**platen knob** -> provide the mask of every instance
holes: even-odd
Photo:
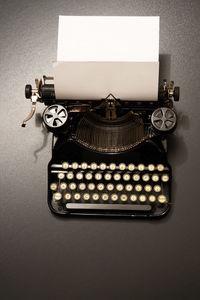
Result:
[[[28,99],[30,99],[32,95],[32,86],[29,84],[28,83],[25,87],[25,97]]]

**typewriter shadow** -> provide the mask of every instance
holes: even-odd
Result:
[[[159,81],[161,84],[164,79],[170,80],[171,62],[171,55],[167,54],[160,54],[159,57]]]
[[[35,123],[36,127],[42,127],[42,131],[41,131],[43,135],[43,141],[40,147],[33,152],[34,157],[35,159],[35,163],[36,163],[38,158],[38,154],[47,146],[48,142],[48,137],[49,133],[45,127],[44,126],[42,120],[41,114],[39,113],[36,114]]]

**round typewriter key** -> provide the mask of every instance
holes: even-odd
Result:
[[[140,203],[141,202],[145,202],[146,200],[146,196],[144,195],[140,195],[139,198]]]
[[[76,189],[76,183],[73,183],[73,182],[69,184],[69,189],[74,190]]]
[[[83,174],[80,172],[79,171],[76,175],[76,178],[79,180],[83,179]]]
[[[137,201],[137,196],[134,194],[133,193],[130,197],[130,200],[133,202]]]
[[[68,169],[69,167],[69,163],[67,162],[63,162],[62,165],[63,170],[64,169]]]
[[[58,173],[58,178],[60,179],[64,179],[65,175],[64,173]]]
[[[101,170],[105,170],[107,168],[105,163],[101,163],[99,167]]]
[[[94,163],[91,163],[90,167],[92,170],[96,170],[98,166],[97,165],[97,164],[93,162]]]
[[[102,178],[102,174],[100,173],[96,173],[95,176],[96,181],[97,180],[101,180]]]
[[[99,195],[96,193],[95,192],[92,196],[92,198],[94,201],[98,201],[99,199]]]
[[[120,163],[119,166],[120,171],[121,170],[125,170],[126,169],[126,165],[124,163]]]
[[[122,194],[120,197],[120,198],[122,202],[126,202],[128,198],[126,194]]]
[[[86,172],[85,177],[87,180],[91,180],[92,178],[92,173],[87,173]]]
[[[66,177],[68,177],[66,178],[70,180],[73,179],[74,175],[72,172],[68,172],[70,173],[67,173]]]
[[[148,174],[144,174],[142,177],[142,180],[146,182],[149,181],[150,178]]]
[[[158,202],[162,204],[166,203],[167,201],[166,196],[164,195],[159,195],[158,198]]]
[[[77,162],[73,162],[72,165],[72,169],[78,169],[79,165]]]
[[[159,171],[163,171],[164,169],[164,165],[162,164],[158,164],[157,167],[158,172]]]
[[[133,187],[131,184],[127,184],[125,187],[126,191],[132,191]]]
[[[118,191],[122,191],[124,188],[122,184],[117,184],[116,188],[117,190]]]
[[[84,193],[83,198],[86,202],[87,201],[90,199],[90,194],[88,193]]]
[[[104,193],[103,195],[102,193],[102,199],[103,201],[107,201],[109,198],[108,194]]]
[[[115,202],[116,201],[118,200],[118,195],[116,194],[112,194],[111,196],[111,200]]]
[[[155,166],[153,164],[149,164],[148,167],[149,172],[150,171],[154,171],[155,170]]]
[[[111,163],[109,166],[110,170],[115,170],[116,168],[116,164],[115,163]]]
[[[65,200],[69,201],[71,198],[71,194],[70,193],[66,193],[64,197],[65,199]]]
[[[80,183],[78,187],[79,187],[79,189],[83,191],[84,190],[86,189],[86,184],[84,183]]]
[[[139,164],[138,166],[138,170],[141,171],[143,171],[145,168],[144,164]]]
[[[161,186],[159,185],[155,185],[154,188],[155,193],[156,192],[160,192],[161,190]]]
[[[105,180],[111,180],[111,176],[112,177],[110,173],[106,173],[104,176]]]
[[[93,183],[89,183],[88,186],[89,191],[90,190],[94,190],[95,189],[95,185]]]
[[[169,180],[169,176],[167,174],[163,174],[165,175],[162,175],[161,180],[164,182],[168,182]]]
[[[75,193],[74,196],[75,201],[76,200],[80,200],[81,197],[79,193]]]
[[[114,180],[119,181],[121,179],[121,175],[118,173],[117,173],[113,175]]]
[[[101,183],[97,185],[97,189],[100,191],[102,191],[104,188],[104,184]]]
[[[57,201],[61,200],[62,196],[62,194],[58,192],[54,194],[54,200]]]
[[[130,179],[130,175],[127,173],[126,172],[123,176],[123,178],[125,181],[129,181]]]
[[[107,190],[110,191],[112,191],[114,189],[114,185],[112,184],[108,184],[107,186]]]
[[[63,183],[60,183],[60,186],[61,190],[65,190],[67,188],[67,184],[65,182],[61,182]]]
[[[81,168],[85,170],[86,168],[87,170],[88,164],[86,162],[82,162],[81,164]]]
[[[52,183],[50,186],[50,188],[53,192],[54,191],[57,189],[57,184],[56,183]]]
[[[153,174],[155,175],[152,175],[152,181],[156,182],[159,181],[159,176],[157,174]]]
[[[139,181],[140,179],[140,175],[138,174],[134,174],[133,177],[134,182],[135,181]]]
[[[135,190],[138,192],[142,191],[142,185],[138,184],[135,186]]]
[[[147,192],[151,192],[152,188],[152,186],[150,185],[145,185],[144,190]]]
[[[129,172],[130,171],[134,171],[135,167],[135,165],[133,164],[129,164],[128,167]]]
[[[149,197],[149,201],[152,203],[156,201],[156,199],[155,195],[150,195]]]

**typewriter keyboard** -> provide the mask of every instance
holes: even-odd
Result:
[[[65,161],[61,163],[52,163],[49,167],[49,202],[55,212],[74,214],[101,214],[120,215],[143,216],[158,216],[164,214],[168,208],[170,200],[170,188],[171,174],[168,166],[161,163],[154,164],[152,163],[148,164],[138,163],[140,164],[126,163],[122,162],[118,164],[112,162],[108,164],[103,162],[98,163],[94,161],[90,163],[73,161],[71,162]]]

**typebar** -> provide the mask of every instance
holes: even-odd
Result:
[[[66,203],[66,208],[70,210],[109,210],[114,210],[139,211],[149,211],[151,210],[151,206],[149,205],[132,205],[125,204],[127,205],[121,204],[90,204],[72,203],[68,203],[67,205]]]

